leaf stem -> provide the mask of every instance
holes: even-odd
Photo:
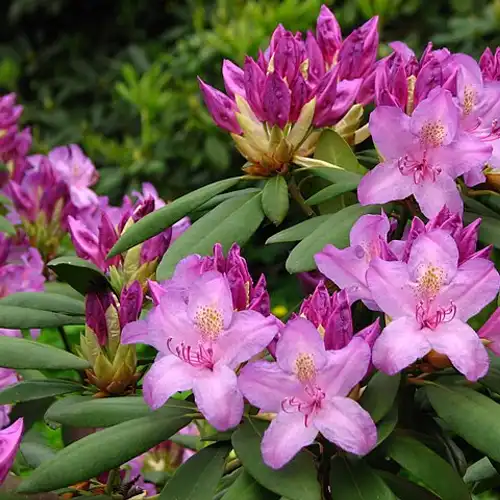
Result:
[[[305,201],[293,177],[288,186],[290,194],[300,207],[307,217],[313,217],[316,215],[313,209],[305,203]]]

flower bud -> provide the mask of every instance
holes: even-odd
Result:
[[[326,5],[322,5],[317,21],[317,29],[316,34],[318,43],[325,61],[331,67],[335,60],[342,43],[342,36],[339,24],[334,15]]]

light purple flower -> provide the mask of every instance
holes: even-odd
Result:
[[[0,390],[4,390],[3,389],[18,382],[18,378],[15,370],[4,368],[0,368]],[[8,425],[10,421],[9,418],[9,414],[11,409],[11,405],[0,405],[0,429],[2,429]],[[0,330],[0,335],[2,335],[2,330]]]
[[[366,374],[370,360],[370,347],[361,339],[355,339],[342,349],[333,351],[326,351],[320,335],[312,323],[302,318],[296,318],[288,322],[277,345],[276,352],[277,362],[257,361],[244,367],[238,380],[239,387],[250,403],[264,411],[278,414],[266,431],[262,441],[262,455],[265,463],[272,468],[280,468],[288,462],[304,447],[312,444],[319,432],[342,449],[358,455],[365,455],[375,446],[377,438],[376,428],[369,414],[355,401],[347,397],[351,390]]]
[[[23,428],[23,419],[20,418],[10,425],[10,426],[0,430],[0,486],[4,481],[13,463],[22,438]]]
[[[450,234],[440,229],[418,236],[413,245],[408,262],[373,260],[367,273],[368,286],[379,307],[392,319],[375,343],[373,351],[373,362],[376,367],[389,374],[397,373],[432,350],[447,356],[456,369],[465,375],[467,379],[474,381],[486,374],[489,364],[486,351],[477,334],[465,321],[476,314],[497,295],[500,285],[500,277],[492,262],[483,258],[475,258],[458,265],[459,252],[456,243]]]
[[[495,310],[495,311],[490,317],[478,331],[479,338],[484,339],[488,341],[487,346],[493,352],[498,356],[500,356],[500,307]]]
[[[428,217],[434,217],[444,205],[454,212],[462,213],[463,203],[454,180],[457,177],[484,164],[491,155],[491,147],[468,134],[461,132],[459,124],[460,112],[453,100],[451,93],[443,89],[436,89],[430,93],[428,98],[420,102],[410,118],[398,108],[385,106],[377,107],[370,116],[370,129],[374,142],[384,161],[363,177],[358,188],[358,198],[362,205],[374,204],[403,199],[413,194],[418,202],[423,213]]]
[[[391,227],[390,222],[384,212],[380,215],[365,215],[359,218],[353,226],[350,233],[350,246],[344,249],[339,249],[332,245],[327,245],[322,251],[315,255],[315,261],[318,268],[324,275],[342,289],[346,289],[350,304],[361,299],[369,308],[376,310],[378,309],[366,282],[366,273],[372,260],[378,256],[386,260],[396,260],[388,246],[387,239]]]
[[[199,409],[213,426],[221,431],[236,426],[241,419],[243,410],[243,398],[238,388],[235,368],[263,350],[277,334],[277,327],[272,317],[265,317],[255,311],[235,311],[228,278],[215,270],[204,274],[189,288],[186,302],[180,293],[168,292],[159,299],[159,304],[149,314],[147,319],[128,324],[122,332],[122,343],[135,343],[140,342],[152,345],[160,352],[145,378],[143,388],[145,401],[153,408],[160,408],[175,392],[192,389]]]
[[[497,47],[494,54],[488,46],[484,51],[479,60],[479,64],[484,80],[490,82],[500,81],[500,48]]]

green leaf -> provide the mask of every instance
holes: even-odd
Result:
[[[44,380],[35,380],[23,381],[7,387],[0,392],[0,405],[11,404],[27,401],[74,392],[83,391],[83,387],[77,383],[69,381],[54,379],[48,379]]]
[[[160,500],[206,500],[213,497],[220,479],[223,476],[225,460],[232,447],[226,443],[216,443],[201,450],[194,455],[178,469],[162,490],[159,497]]]
[[[140,396],[119,397],[99,399],[94,399],[84,396],[76,396],[70,398],[66,397],[54,403],[45,414],[45,419],[65,425],[77,427],[109,427],[130,420],[148,415],[152,412]],[[160,410],[168,419],[191,412],[196,412],[194,405],[188,402],[170,399]]]
[[[494,219],[498,219],[499,215],[494,210],[475,199],[465,196],[462,193],[462,197],[465,205],[468,210],[464,215],[464,219],[473,220],[477,218],[477,215],[490,217]]]
[[[500,395],[500,357],[493,354],[489,351],[490,365],[488,372],[486,376],[478,380],[481,384]]]
[[[299,163],[304,166],[301,168],[296,170],[295,172],[304,172],[308,174],[320,177],[333,183],[339,183],[354,182],[358,184],[362,177],[362,175],[348,171],[324,161],[311,159],[308,159]]]
[[[63,256],[50,261],[47,265],[50,269],[54,271],[61,280],[67,283],[84,296],[88,291],[97,291],[106,289],[110,286],[106,277],[100,269],[95,264],[75,256]]]
[[[400,383],[400,374],[391,376],[379,371],[374,374],[370,380],[360,399],[361,406],[370,413],[375,423],[381,420],[389,411],[392,407],[398,391]]]
[[[483,395],[469,388],[454,386],[446,386],[434,384],[425,386],[425,391],[431,404],[438,415],[447,425],[453,431],[474,447],[487,455],[494,460],[500,462],[500,429],[498,425],[500,421],[500,405]]]
[[[241,246],[250,238],[260,225],[264,217],[261,205],[261,195],[258,193],[229,199],[198,220],[184,233],[179,237],[167,251],[158,267],[156,275],[158,280],[168,279],[172,274],[178,262],[183,258],[191,254],[210,255],[213,250],[213,245],[219,241],[226,251],[235,242]]]
[[[260,448],[262,436],[267,426],[264,422],[249,419],[233,433],[232,442],[237,455],[245,468],[262,486],[290,500],[320,500],[321,496],[320,486],[317,480],[317,472],[311,455],[303,451],[298,454],[295,458],[281,469],[275,470],[266,466],[262,460]]]
[[[262,191],[260,188],[245,188],[238,190],[220,194],[215,196],[208,201],[201,205],[196,209],[196,212],[208,211],[225,201],[232,198],[256,193]]]
[[[37,442],[32,442],[24,440],[20,447],[20,451],[26,462],[31,468],[35,468],[39,466],[44,462],[53,459],[56,453],[53,449],[41,443]]]
[[[264,488],[249,474],[244,469],[234,483],[230,487],[222,498],[222,500],[278,500],[280,497],[274,493]]]
[[[83,300],[78,300],[74,298],[52,293],[42,292],[20,292],[9,295],[0,300],[0,306],[7,305],[39,310],[49,311],[71,315],[76,315],[85,316],[85,306]]]
[[[15,329],[48,328],[69,325],[78,325],[85,324],[85,316],[68,315],[54,312],[0,304],[0,328]]]
[[[377,424],[377,447],[383,442],[391,435],[395,428],[397,424],[398,420],[398,409],[396,403],[391,409]]]
[[[317,205],[329,200],[335,198],[340,195],[353,190],[357,188],[359,182],[355,181],[349,182],[337,183],[327,187],[321,190],[306,200],[306,204],[311,205]]]
[[[157,444],[166,440],[190,422],[191,418],[184,415],[180,412],[174,417],[166,416],[161,409],[144,417],[127,421],[89,435],[73,443],[56,454],[52,460],[45,462],[23,481],[18,491],[24,493],[33,493],[49,491],[64,487],[94,477],[102,472],[108,471],[124,463],[148,450]]]
[[[84,296],[78,292],[72,287],[66,283],[54,281],[44,283],[44,290],[48,293],[67,296],[77,300],[84,301]]]
[[[82,370],[90,367],[87,361],[63,350],[47,345],[24,339],[13,337],[0,336],[0,367],[19,369],[71,369]]]
[[[379,476],[362,460],[354,460],[350,461],[347,457],[338,455],[331,460],[330,481],[333,500],[396,500],[395,496],[391,490]]]
[[[329,215],[320,215],[322,216],[313,217],[298,224],[279,232],[271,237],[266,242],[266,244],[270,244],[279,243],[299,241],[305,238],[313,232],[331,216]]]
[[[164,207],[149,214],[128,228],[108,254],[108,258],[115,256],[158,234],[207,201],[238,183],[241,179],[240,176],[228,179],[222,180],[201,188],[185,195],[168,204]]]
[[[479,227],[479,240],[486,244],[493,244],[496,248],[500,248],[500,222],[498,218],[495,218],[484,215],[481,215],[481,223]],[[469,224],[478,218],[476,214],[464,213],[464,222]]]
[[[377,473],[391,489],[400,500],[439,500],[439,498],[421,486],[416,484],[405,478],[385,471],[378,470]]]
[[[16,234],[16,230],[12,223],[7,219],[3,216],[0,215],[0,233],[4,233],[10,236],[15,236]]]
[[[287,214],[289,209],[289,205],[288,186],[283,176],[279,175],[270,178],[266,183],[262,192],[262,207],[266,216],[277,226],[283,221]]]
[[[498,476],[498,472],[492,464],[488,457],[483,457],[483,458],[469,466],[463,478],[466,483],[473,483],[485,480],[493,477]]]
[[[364,175],[368,170],[360,165],[354,153],[351,148],[343,138],[339,134],[332,130],[324,130],[315,148],[314,158],[339,166],[348,171]]]
[[[400,434],[392,435],[386,442],[386,452],[388,456],[413,475],[418,478],[432,490],[438,494],[442,500],[470,500],[470,495],[467,487],[458,474],[451,465],[433,451],[428,448],[423,444],[412,437]]]
[[[353,225],[361,215],[372,213],[380,213],[381,207],[373,205],[369,206],[363,206],[355,204],[329,216],[321,225],[298,244],[291,252],[286,262],[286,267],[289,273],[295,273],[314,270],[316,266],[314,259],[314,255],[322,250],[329,243],[334,245],[338,248],[344,248],[349,245],[349,234]]]

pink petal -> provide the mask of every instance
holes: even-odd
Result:
[[[376,258],[371,261],[370,267],[367,273],[367,283],[374,299],[382,310],[390,316],[394,318],[407,315],[411,316],[415,314],[416,302],[416,298],[410,285],[410,277],[408,271],[408,267],[405,263],[397,261],[384,261],[380,258]]]
[[[193,388],[194,397],[198,408],[210,424],[218,430],[223,431],[238,425],[242,417],[244,406],[243,397],[238,387],[236,373],[226,366],[216,364],[213,371],[205,370],[199,374],[195,381]]]
[[[361,205],[380,204],[386,203],[393,200],[399,200],[404,199],[412,194],[415,186],[412,176],[403,176],[397,166],[397,160],[384,162],[378,165],[366,174],[362,178],[358,187],[358,199]],[[393,139],[395,143],[397,139]]]
[[[445,204],[452,212],[463,214],[463,202],[455,182],[452,178],[443,171],[439,174],[434,182],[427,180],[415,185],[414,192],[415,197],[424,215],[428,218],[434,218]]]
[[[343,397],[336,397],[326,403],[314,418],[314,425],[327,439],[346,451],[358,455],[365,455],[371,451],[375,446],[377,441],[377,429],[369,413],[365,410],[355,401],[351,399]]]
[[[405,155],[411,147],[414,139],[409,129],[410,125],[410,117],[401,111],[399,108],[387,106],[379,106],[371,113],[369,121],[369,129],[376,147],[382,156],[384,160],[388,160],[397,159]]]
[[[496,297],[500,287],[500,277],[492,261],[480,258],[476,258],[464,262],[459,268],[453,280],[442,292],[438,298],[440,305],[447,307],[452,301],[456,308],[456,318],[465,321],[479,312]]]
[[[143,319],[135,321],[126,324],[122,331],[120,341],[123,344],[131,344],[140,343],[149,344],[152,340],[148,332],[148,321]],[[159,349],[159,346],[153,346],[157,349]]]
[[[316,370],[321,370],[325,364],[327,359],[323,340],[318,331],[311,322],[301,317],[296,318],[288,321],[277,344],[276,351],[277,362],[284,371],[290,373],[295,373],[296,369],[296,360],[302,354],[308,354],[312,356]]]
[[[488,372],[489,364],[489,360],[486,349],[479,338],[476,332],[468,325],[457,319],[453,319],[452,321],[440,324],[435,330],[425,330],[428,332],[427,337],[433,349],[439,353],[447,355],[454,366],[458,371],[465,375],[468,380],[475,381],[484,376]]]
[[[281,408],[281,404],[284,399],[299,393],[302,389],[302,384],[297,380],[295,376],[288,374],[281,369],[278,364],[266,361],[256,361],[247,365],[242,369],[238,378],[238,385],[245,398],[253,405],[259,408],[264,412],[279,412]]]
[[[0,484],[2,484],[7,476],[12,466],[22,438],[24,425],[23,418],[19,418],[14,423],[0,431]]]
[[[371,359],[371,351],[369,345],[364,339],[354,337],[347,346],[341,349],[327,352],[327,365],[317,376],[318,385],[326,392],[327,398],[338,396],[342,397],[347,396],[354,386],[366,375]]]
[[[490,349],[498,356],[500,355],[500,307],[495,310],[495,311],[486,322],[478,331],[478,335],[480,338],[489,340],[491,343],[486,346]]]
[[[372,360],[374,365],[382,371],[390,375],[396,374],[418,359],[426,355],[431,349],[431,345],[415,320],[411,317],[402,317],[391,322],[382,332],[380,336],[375,343],[372,354]]]
[[[244,79],[244,74],[242,69],[231,61],[226,59],[224,59],[222,67],[222,71],[224,83],[227,93],[233,100],[236,93],[245,98]]]
[[[310,423],[307,427],[305,424],[305,418],[303,414],[299,412],[293,413],[280,412],[276,418],[271,423],[264,435],[261,446],[263,461],[270,467],[274,469],[278,469],[282,467],[291,460],[302,448],[311,444],[314,440],[318,432],[315,426]]]
[[[266,317],[255,311],[249,310],[234,312],[232,323],[229,328],[218,340],[216,344],[216,360],[235,368],[239,364],[248,360],[265,349],[278,332],[278,327],[274,317],[270,316]]]
[[[378,244],[379,238],[387,240],[387,235],[390,229],[390,223],[384,212],[382,215],[364,215],[359,218],[353,226],[350,233],[350,240],[351,246],[360,245],[365,248],[369,248],[375,244]]]
[[[171,355],[164,356],[159,354],[144,378],[143,389],[144,400],[153,409],[157,409],[162,406],[173,395],[177,392],[191,389],[193,387],[194,379],[200,370],[184,362],[175,356]]]

